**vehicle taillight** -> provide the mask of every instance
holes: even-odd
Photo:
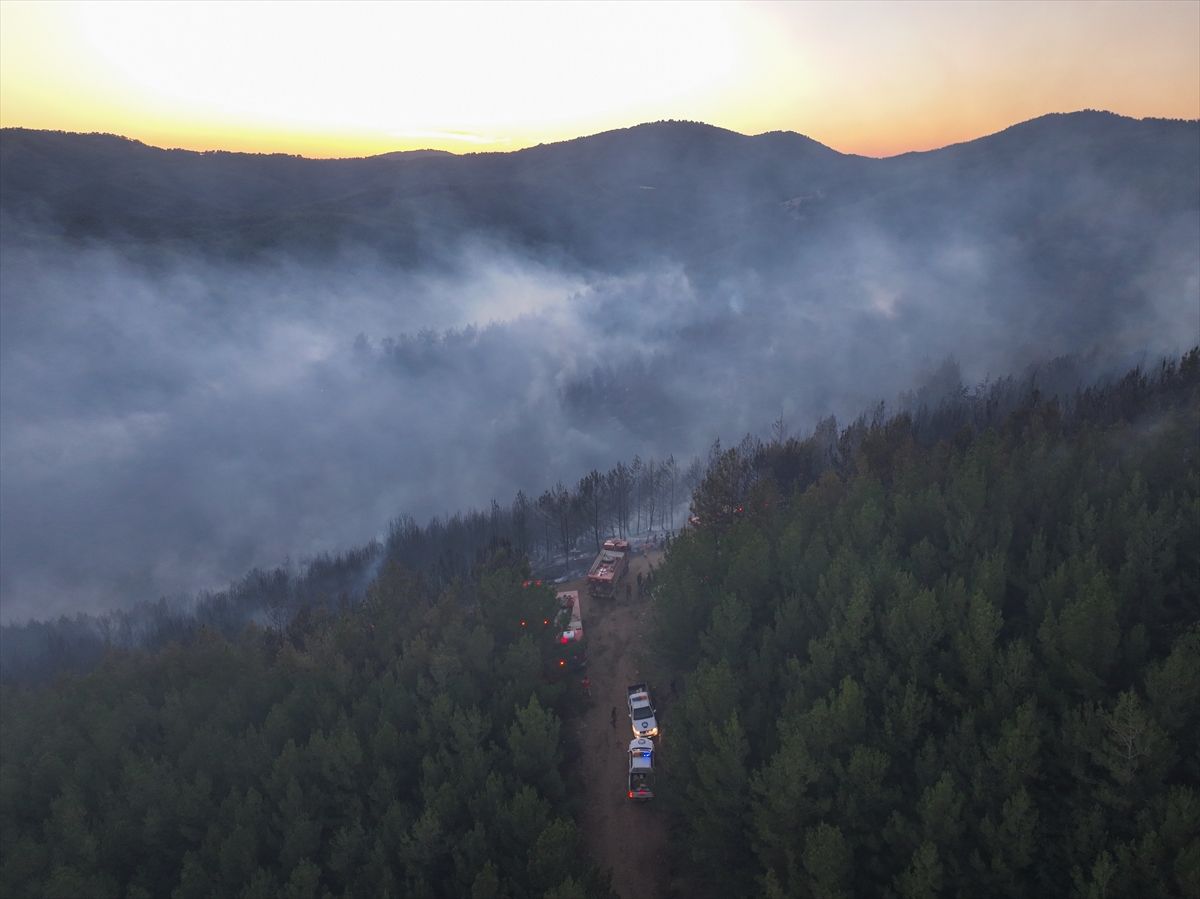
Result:
[[[629,798],[631,798],[633,797],[633,793],[631,791],[629,794]]]

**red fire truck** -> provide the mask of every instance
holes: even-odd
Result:
[[[604,545],[590,569],[587,577],[589,594],[598,597],[615,597],[617,584],[626,572],[628,564],[629,546],[627,540],[609,539]]]

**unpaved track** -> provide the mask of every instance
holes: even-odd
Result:
[[[626,686],[646,680],[638,669],[638,660],[647,657],[650,617],[649,598],[637,599],[637,573],[645,574],[651,562],[658,568],[663,553],[651,551],[645,556],[635,556],[619,588],[617,601],[596,599],[586,595],[586,578],[559,586],[560,590],[580,590],[588,663],[586,672],[591,682],[590,708],[572,724],[580,751],[571,770],[572,787],[581,790],[586,798],[580,821],[588,851],[604,867],[612,867],[615,890],[625,899],[646,899],[667,895],[666,822],[657,801],[635,802],[627,796],[627,747],[633,735],[627,711]],[[654,703],[663,710],[662,685],[650,683]],[[616,728],[610,725],[610,709],[617,707]],[[633,599],[625,600],[625,583],[633,586]],[[665,739],[667,727],[659,721]]]

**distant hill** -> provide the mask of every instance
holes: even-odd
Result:
[[[751,137],[693,122],[660,122],[512,152],[457,155],[423,152],[338,160],[315,160],[289,156],[159,149],[111,135],[5,129],[0,136],[0,204],[7,241],[44,235],[186,245],[238,258],[268,252],[331,253],[348,246],[364,245],[406,265],[442,259],[466,235],[483,235],[591,268],[617,271],[665,257],[689,267],[695,275],[718,275],[731,267],[783,267],[811,236],[863,224],[915,241],[959,230],[1037,245],[1071,240],[1040,261],[1054,270],[1076,257],[1111,254],[1113,246],[1136,254],[1152,223],[1197,213],[1200,194],[1200,124],[1194,121],[1136,120],[1099,111],[1043,116],[983,138],[933,151],[880,159],[844,155],[796,133],[774,132]]]

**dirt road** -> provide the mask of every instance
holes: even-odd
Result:
[[[591,682],[591,708],[573,723],[580,752],[573,765],[572,781],[584,791],[586,800],[580,823],[590,853],[604,867],[612,867],[614,888],[625,899],[647,899],[667,894],[666,822],[656,801],[636,802],[627,798],[627,747],[633,735],[627,711],[626,686],[646,680],[645,674],[639,674],[639,665],[647,656],[650,621],[649,599],[637,598],[637,573],[645,575],[650,564],[659,565],[663,553],[650,551],[646,556],[635,556],[619,588],[617,601],[591,598],[586,593],[586,578],[559,586],[560,590],[580,590],[588,661],[587,674]],[[662,685],[651,683],[652,696],[660,710]],[[616,728],[611,725],[610,709],[617,708]],[[632,585],[634,596],[626,600],[625,584]]]

